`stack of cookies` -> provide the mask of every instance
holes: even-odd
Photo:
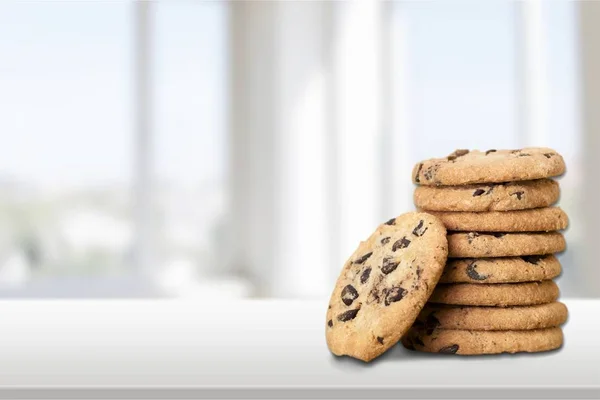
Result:
[[[559,183],[549,178],[563,174],[565,170],[563,158],[554,150],[546,148],[526,148],[521,150],[481,151],[458,150],[446,158],[426,160],[416,165],[412,180],[418,185],[414,194],[415,205],[422,211],[438,218],[448,230],[448,261],[437,286],[412,327],[403,337],[405,347],[421,351],[466,354],[481,354],[547,351],[561,346],[563,341],[561,326],[567,319],[567,308],[557,301],[559,290],[553,279],[561,273],[561,266],[554,254],[565,249],[565,239],[559,231],[567,228],[568,218],[560,208],[552,206],[559,200]]]

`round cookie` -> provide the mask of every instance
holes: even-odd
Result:
[[[566,247],[566,243],[563,235],[557,232],[537,233],[493,233],[463,232],[448,233],[448,257],[455,258],[502,257],[515,256],[552,254],[563,251]]]
[[[442,273],[447,258],[447,246],[446,231],[442,223],[435,217],[428,214],[412,212],[402,215],[379,226],[367,240],[361,243],[345,264],[338,279],[329,303],[326,320],[326,339],[329,348],[334,355],[348,355],[368,362],[378,356],[395,344],[410,327],[431,294]]]
[[[435,303],[457,305],[484,306],[497,306],[501,307],[543,304],[553,302],[559,297],[559,289],[555,282],[549,280],[539,282],[518,283],[502,284],[473,284],[465,283],[437,285],[428,302]]]
[[[429,211],[427,212],[439,218],[450,231],[506,232],[545,232],[565,229],[568,225],[568,218],[565,212],[561,209],[557,207],[548,207],[527,210],[507,211],[473,212],[459,212],[451,211],[447,212]]]
[[[455,259],[449,260],[440,279],[439,283],[510,283],[539,281],[552,279],[560,275],[561,271],[561,265],[557,258],[553,255],[545,255],[543,256],[530,256],[472,259]]]
[[[432,331],[427,331],[423,329],[413,328],[403,337],[402,342],[406,348],[420,351],[437,353],[471,355],[547,351],[560,348],[563,342],[563,334],[561,328],[555,327],[547,329],[503,331],[480,331],[436,329]]]
[[[496,183],[539,179],[562,175],[565,171],[565,164],[563,158],[554,150],[547,148],[526,148],[519,150],[490,150],[483,152],[479,151],[457,150],[445,158],[431,159],[420,162],[413,168],[413,182],[422,185],[451,186],[484,183]]]
[[[414,326],[428,330],[439,329],[480,330],[526,330],[547,328],[559,326],[566,322],[568,315],[567,307],[563,303],[555,302],[546,304],[528,306],[502,307],[455,306],[432,304],[428,303],[418,316]]]
[[[559,184],[555,181],[550,179],[541,179],[530,181],[521,181],[505,183],[439,187],[435,186],[417,186],[414,192],[414,203],[418,209],[430,211],[455,211],[474,212],[519,210],[546,207],[550,206],[558,201],[560,194]]]

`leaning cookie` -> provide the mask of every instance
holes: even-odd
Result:
[[[428,302],[435,303],[457,305],[484,306],[498,306],[502,307],[511,306],[532,305],[548,303],[556,301],[559,295],[559,290],[557,284],[550,280],[549,281],[521,283],[503,284],[471,284],[467,283],[451,284],[438,284]]]
[[[566,247],[566,243],[563,235],[557,232],[531,233],[494,233],[464,232],[453,232],[448,234],[448,244],[449,250],[448,257],[455,258],[503,257],[515,256],[538,255],[550,254],[563,251]]]
[[[547,207],[557,202],[560,195],[559,183],[550,179],[538,179],[540,180],[458,186],[417,186],[414,192],[414,202],[417,208],[429,211],[451,211],[474,212],[520,210]]]
[[[428,330],[439,329],[476,330],[526,330],[547,328],[559,326],[566,322],[568,315],[567,307],[563,303],[557,302],[527,306],[499,307],[477,306],[454,306],[428,303],[419,315],[413,326],[422,327]]]
[[[345,264],[335,286],[330,300],[325,324],[327,344],[334,355],[348,355],[368,362],[378,356],[395,344],[410,327],[432,292],[440,277],[446,261],[447,253],[446,229],[438,219],[428,214],[415,212],[404,214],[381,225],[366,241],[361,243]]]
[[[413,168],[413,182],[421,185],[452,186],[485,183],[496,183],[539,179],[559,176],[565,172],[565,164],[563,158],[554,150],[547,148],[526,148],[518,150],[489,150],[484,152],[478,151],[458,150],[446,157],[422,161]]]
[[[539,352],[553,350],[561,347],[563,342],[563,334],[560,327],[531,330],[497,331],[481,331],[436,329],[432,331],[421,328],[412,328],[402,339],[402,343],[407,349],[437,353],[471,355],[528,352]]]
[[[498,258],[454,259],[449,260],[440,279],[439,283],[510,283],[540,281],[552,279],[560,275],[561,271],[561,265],[557,258],[553,255],[544,255],[542,256],[502,257]]]
[[[440,211],[429,211],[429,213],[439,218],[444,224],[448,230],[453,231],[504,232],[545,232],[565,229],[568,225],[568,218],[565,212],[561,209],[557,207],[548,207],[526,210],[508,211],[472,212]]]

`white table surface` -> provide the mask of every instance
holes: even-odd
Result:
[[[566,341],[562,350],[539,354],[464,357],[410,352],[399,345],[379,359],[369,364],[346,358],[334,357],[328,352],[324,337],[324,317],[327,301],[249,301],[222,303],[159,300],[41,301],[0,301],[0,398],[86,398],[93,397],[147,398],[238,397],[269,398],[311,397],[332,398],[387,398],[396,397],[429,398],[441,397],[456,398],[512,397],[527,398],[592,398],[600,396],[600,301],[566,299],[571,317],[564,328]]]

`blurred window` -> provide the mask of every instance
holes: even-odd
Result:
[[[0,148],[0,291],[22,288],[33,293],[86,293],[83,285],[107,278],[130,275],[136,268],[132,254],[135,232],[132,211],[132,185],[135,148],[134,60],[135,4],[131,2],[1,2],[0,10],[0,131],[3,139]],[[216,266],[214,253],[222,227],[225,188],[227,9],[226,2],[159,2],[151,8],[149,37],[152,59],[149,68],[154,99],[150,124],[154,142],[152,171],[155,191],[157,222],[159,283],[178,287],[198,277],[198,270]]]
[[[18,286],[30,281],[69,275],[104,275],[118,273],[127,265],[132,230],[130,214],[131,132],[131,21],[130,8],[126,3],[114,2],[1,2],[0,7],[0,133],[3,139],[0,148],[0,288]]]

